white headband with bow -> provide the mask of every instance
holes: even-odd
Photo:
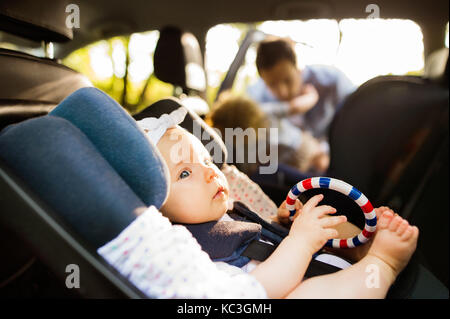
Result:
[[[158,118],[154,117],[150,117],[137,121],[138,125],[142,128],[147,136],[153,143],[156,146],[159,141],[168,129],[176,126],[181,123],[184,119],[187,113],[187,111],[184,107],[180,107],[169,114],[164,114]]]

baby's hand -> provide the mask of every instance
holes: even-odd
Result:
[[[304,244],[309,249],[311,249],[311,254],[313,254],[322,248],[329,239],[336,238],[338,235],[338,230],[331,228],[347,221],[346,216],[337,216],[325,218],[323,217],[327,215],[336,213],[336,209],[328,205],[317,206],[319,202],[323,199],[323,195],[321,194],[312,197],[295,216],[288,237],[295,238],[300,243]]]
[[[286,199],[280,206],[277,211],[277,216],[273,217],[273,220],[278,223],[285,225],[289,225],[291,224],[291,220],[289,219],[290,213],[288,209],[286,207]],[[303,206],[303,204],[299,201],[301,200],[296,199],[295,206],[296,211],[296,215],[300,212]]]

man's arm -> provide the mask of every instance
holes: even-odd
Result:
[[[272,102],[267,102],[259,103],[259,107],[263,110],[264,113],[270,115],[280,118],[284,118],[289,115],[290,110],[290,106],[288,102],[283,102],[276,101]]]
[[[280,118],[287,117],[289,110],[289,103],[279,101],[270,91],[267,87],[262,79],[258,79],[257,82],[247,88],[247,95],[258,104],[263,111],[268,115],[275,116]]]

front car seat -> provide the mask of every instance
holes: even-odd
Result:
[[[412,76],[383,76],[372,79],[359,87],[346,101],[332,123],[330,134],[330,155],[331,159],[329,175],[344,180],[357,187],[377,206],[386,205],[391,207],[400,215],[419,227],[421,233],[417,250],[423,264],[448,287],[448,214],[449,210],[448,195],[449,190],[448,169],[449,115],[448,62],[447,71],[440,79],[430,79]],[[348,219],[357,224],[357,220],[352,219],[360,213],[353,207],[348,207],[351,217]]]

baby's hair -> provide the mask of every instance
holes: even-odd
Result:
[[[259,43],[257,50],[256,66],[259,73],[263,70],[267,70],[271,68],[276,65],[279,61],[286,60],[290,61],[294,66],[297,63],[296,56],[293,46],[293,42],[286,38],[279,38],[271,37]]]

